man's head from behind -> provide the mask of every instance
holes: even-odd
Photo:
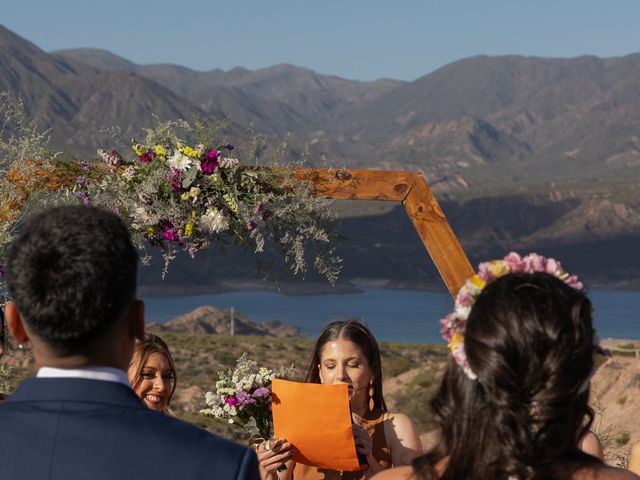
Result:
[[[64,206],[43,211],[27,219],[9,251],[7,266],[7,283],[14,305],[6,311],[11,328],[11,316],[16,309],[26,331],[35,342],[34,336],[59,357],[83,356],[91,357],[99,348],[103,339],[110,338],[134,305],[138,257],[126,227],[119,217],[108,211],[86,206]],[[16,337],[16,328],[11,329]]]

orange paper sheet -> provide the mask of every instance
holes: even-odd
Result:
[[[368,468],[359,465],[355,448],[347,385],[328,385],[303,383],[274,379],[272,384],[274,437],[286,439],[299,451],[293,457],[294,461],[303,464],[338,471],[356,471]]]

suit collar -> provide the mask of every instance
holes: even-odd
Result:
[[[73,378],[30,378],[23,381],[16,391],[7,398],[4,402],[26,402],[69,401],[111,404],[132,407],[146,408],[130,387],[114,382],[109,381]]]

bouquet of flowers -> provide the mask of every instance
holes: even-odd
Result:
[[[235,425],[244,430],[248,444],[259,444],[267,441],[272,436],[273,426],[271,409],[272,397],[271,383],[274,378],[286,378],[291,376],[294,371],[293,365],[275,372],[264,367],[258,368],[257,362],[248,359],[246,353],[237,359],[236,367],[232,370],[219,372],[219,380],[216,384],[216,393],[206,392],[205,401],[208,408],[201,410],[200,414],[213,419]]]
[[[218,245],[222,246],[231,243],[254,251],[259,271],[273,263],[270,254],[279,254],[293,273],[305,275],[310,264],[334,285],[340,270],[341,259],[335,255],[335,242],[338,238],[329,201],[316,195],[310,183],[294,176],[292,166],[299,164],[287,161],[284,146],[271,154],[266,168],[257,165],[265,145],[260,137],[248,134],[235,145],[220,135],[221,125],[209,125],[196,118],[195,127],[184,121],[162,123],[147,131],[143,141],[126,141],[124,149],[98,150],[98,160],[75,161],[61,155],[47,156],[31,145],[39,145],[41,138],[32,133],[27,138],[29,148],[11,149],[12,163],[6,174],[0,170],[0,291],[2,287],[3,247],[9,244],[15,227],[27,210],[57,203],[78,202],[115,210],[129,226],[135,245],[144,252],[142,260],[147,264],[152,257],[146,252],[149,245],[159,249],[164,260],[163,278],[179,250],[193,257],[196,252]],[[269,254],[262,255],[268,242],[274,246]],[[0,138],[0,154],[3,146]]]

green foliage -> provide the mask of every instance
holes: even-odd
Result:
[[[621,431],[615,438],[615,443],[619,446],[623,446],[627,444],[630,440],[630,435],[628,431]]]
[[[31,120],[25,109],[22,99],[15,99],[7,91],[1,91],[0,96],[0,171],[5,170],[10,163],[17,160],[49,160],[58,157],[61,152],[55,152],[49,149],[50,139],[50,130],[40,132],[35,121]]]

